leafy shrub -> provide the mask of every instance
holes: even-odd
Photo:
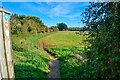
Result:
[[[33,35],[34,34],[39,33],[41,32],[44,33],[45,31],[45,26],[46,27],[48,26],[44,25],[44,23],[37,17],[31,16],[27,16],[14,14],[12,15],[11,16],[10,21],[11,29],[11,33],[14,34],[28,34],[29,32],[29,35],[31,31]],[[43,30],[44,30],[44,31],[40,31]]]
[[[83,18],[83,23],[90,29],[89,34],[90,34],[88,40],[87,38],[87,43],[91,44],[90,46],[86,46],[86,51],[85,53],[88,59],[88,63],[86,64],[85,68],[83,68],[85,76],[86,76],[97,79],[102,78],[100,79],[105,79],[109,80],[114,79],[119,79],[120,73],[120,66],[119,68],[120,60],[120,26],[120,2],[112,2],[110,3],[90,3],[90,4],[87,9],[86,7],[85,13],[83,13],[84,17]],[[86,70],[88,71],[85,71]]]

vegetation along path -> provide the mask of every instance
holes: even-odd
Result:
[[[49,70],[50,70],[47,76],[49,77],[47,78],[60,78],[59,64],[59,60],[56,59],[58,58],[56,58],[46,51],[45,48],[44,42],[43,42],[45,38],[49,37],[48,36],[44,36],[46,37],[41,38],[39,42],[39,47],[40,45],[41,50],[49,56],[50,60],[48,64],[49,66]]]

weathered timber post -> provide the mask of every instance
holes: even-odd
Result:
[[[11,47],[10,31],[10,12],[7,11],[2,8],[0,8],[0,79],[6,78],[10,79],[8,78],[14,78],[14,70],[12,58],[12,53],[11,55],[12,47],[11,49],[12,45]]]

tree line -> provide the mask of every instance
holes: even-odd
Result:
[[[64,23],[57,23],[57,25],[55,26],[51,26],[49,29],[42,21],[41,19],[40,21],[40,18],[33,16],[28,16],[22,15],[12,14],[10,18],[11,33],[14,34],[29,34],[27,33],[31,34],[35,34],[48,32],[59,31],[68,30],[68,26]]]
[[[68,27],[67,24],[63,23],[58,23],[54,26],[48,27],[41,21],[43,20],[40,20],[40,18],[33,16],[29,16],[14,14],[12,14],[10,18],[11,32],[13,34],[29,34],[27,33],[31,34],[35,34],[48,32],[61,31],[67,31],[65,30],[69,31],[67,30],[72,31],[84,31],[88,28],[84,27]]]

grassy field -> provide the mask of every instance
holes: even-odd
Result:
[[[81,78],[80,72],[82,72],[81,69],[82,65],[85,63],[86,59],[84,53],[84,48],[83,48],[85,44],[84,45],[84,40],[85,40],[87,36],[76,34],[74,33],[76,32],[64,31],[60,31],[62,32],[58,32],[50,35],[45,38],[44,41],[45,44],[54,45],[56,46],[52,47],[49,47],[49,45],[46,49],[47,51],[56,57],[60,60],[60,73],[62,78]]]
[[[14,61],[15,77],[18,78],[47,78],[47,74],[48,68],[47,62],[49,61],[48,55],[47,57],[45,53],[43,53],[39,47],[38,42],[39,44],[39,39],[44,37],[44,43],[47,44],[51,45],[55,45],[55,46],[51,48],[52,47],[47,47],[46,50],[54,56],[58,58],[60,61],[60,69],[61,77],[64,78],[75,78],[75,77],[79,78],[79,70],[81,66],[81,65],[85,59],[84,56],[83,51],[84,51],[83,47],[84,45],[83,40],[85,40],[86,36],[75,34],[75,32],[65,31],[61,31],[59,32],[47,33],[35,35],[31,34],[33,35],[12,35],[12,44]],[[82,60],[78,58],[81,56],[83,57]]]
[[[38,42],[40,38],[45,37],[43,36],[50,34],[48,33],[46,34],[30,35],[12,35],[12,42],[13,54],[15,74],[16,79],[17,78],[47,78],[47,73],[48,67],[47,63],[49,59],[48,60],[48,56],[46,56],[44,52],[43,54],[39,47]]]
[[[49,37],[45,38],[44,43],[50,45],[54,45],[60,47],[83,47],[84,46],[84,42],[83,41],[85,38],[85,36],[77,34],[75,34],[75,31],[60,31],[58,32],[48,36]]]

